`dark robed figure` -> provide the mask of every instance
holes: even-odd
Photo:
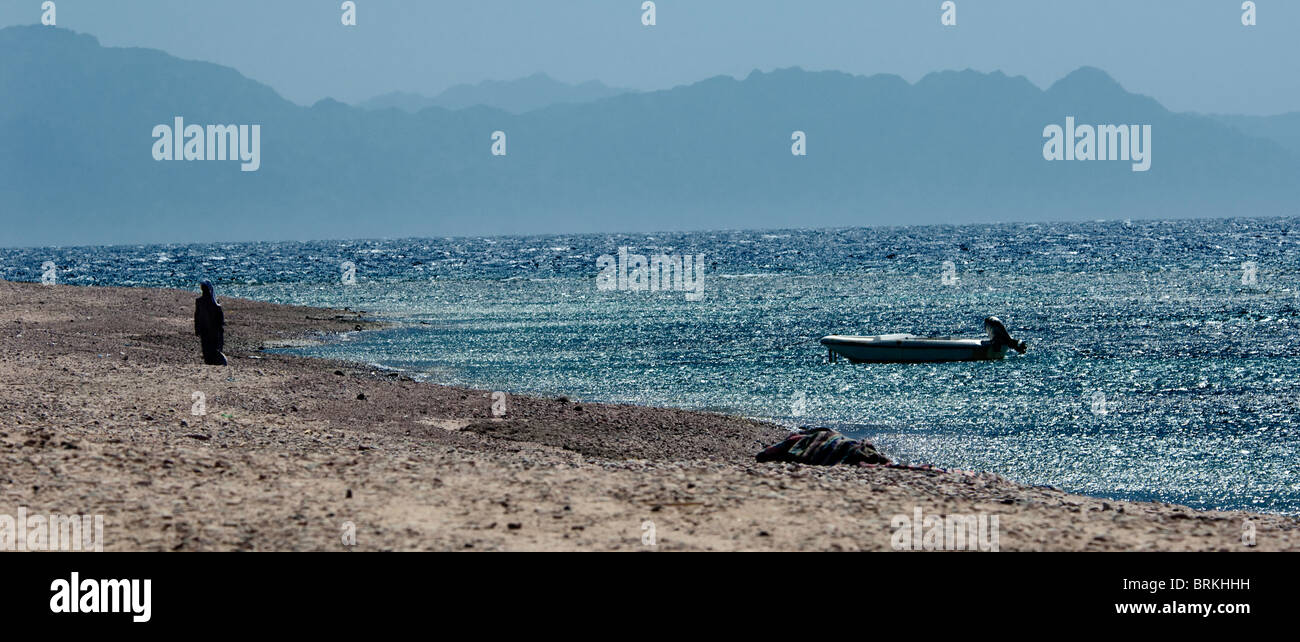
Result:
[[[195,334],[200,337],[204,363],[210,365],[227,365],[226,358],[222,352],[224,345],[224,316],[221,306],[217,303],[211,282],[205,280],[201,284],[202,295],[196,299],[194,320],[195,328]]]

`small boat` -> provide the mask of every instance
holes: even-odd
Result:
[[[1012,339],[1001,321],[995,317],[987,317],[983,323],[990,338],[984,339],[949,337],[920,337],[912,334],[900,333],[869,336],[833,335],[821,338],[820,343],[827,346],[830,361],[834,362],[837,356],[842,356],[855,363],[918,363],[964,361],[999,360],[1004,359],[1009,349],[1023,354],[1028,346],[1024,342]]]

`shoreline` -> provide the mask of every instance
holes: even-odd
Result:
[[[495,400],[491,392],[427,383],[365,365],[262,351],[326,334],[384,326],[357,313],[220,297],[226,311],[228,368],[204,367],[191,328],[194,293],[180,290],[67,286],[0,281],[0,513],[103,514],[106,550],[892,550],[893,519],[916,514],[998,516],[999,550],[1300,550],[1300,519],[1285,515],[1199,510],[1169,504],[1101,499],[1017,484],[993,474],[891,467],[819,467],[755,462],[753,454],[788,434],[776,424],[716,413],[509,395]],[[1247,519],[1257,546],[1242,544]],[[493,401],[505,404],[505,416],[493,416]],[[356,545],[344,545],[350,524]],[[199,393],[206,414],[195,414]]]

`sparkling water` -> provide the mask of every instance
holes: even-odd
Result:
[[[196,287],[201,278],[215,281],[218,294],[287,303],[361,309],[398,324],[390,329],[354,334],[298,353],[367,362],[432,381],[510,392],[709,410],[770,419],[793,425],[826,425],[870,439],[898,461],[997,472],[1014,480],[1107,497],[1175,502],[1197,507],[1300,513],[1300,471],[1298,467],[1300,229],[1295,218],[1147,221],[810,230],[16,249],[0,250],[0,277],[39,282],[43,261],[55,261],[60,284]],[[830,334],[982,335],[982,318],[996,314],[1030,350],[1000,362],[893,364],[829,363],[818,338]],[[690,302],[681,291],[647,292],[597,289],[597,257],[617,254],[621,246],[633,254],[705,255],[704,298]],[[344,283],[349,262],[355,266],[355,284]]]

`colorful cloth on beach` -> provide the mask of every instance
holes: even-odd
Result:
[[[826,428],[812,428],[793,433],[783,440],[759,452],[756,456],[758,462],[780,461],[814,465],[859,464],[888,464],[890,460],[880,453],[867,441],[848,438],[842,434]]]

